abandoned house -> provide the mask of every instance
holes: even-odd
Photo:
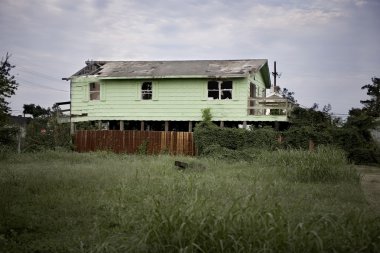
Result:
[[[222,127],[231,127],[240,125],[242,127],[260,122],[287,122],[292,105],[288,100],[277,95],[267,96],[268,91],[271,87],[269,67],[267,59],[248,59],[246,60],[204,60],[182,61],[87,61],[86,66],[68,78],[62,78],[70,81],[71,101],[65,104],[70,104],[69,117],[73,130],[78,122],[90,121],[101,129],[126,130],[191,131],[197,122],[201,121],[202,117],[201,109],[210,108],[214,122]]]

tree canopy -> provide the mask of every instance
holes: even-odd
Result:
[[[23,107],[23,114],[29,114],[33,116],[33,118],[46,117],[50,116],[51,112],[50,108],[45,109],[39,105],[31,104],[24,104]]]
[[[16,81],[14,76],[10,73],[11,69],[15,67],[14,65],[10,64],[9,60],[10,56],[7,52],[6,57],[1,59],[0,66],[0,124],[4,124],[4,123],[9,115],[10,108],[8,106],[9,103],[5,100],[15,94],[15,90],[17,89],[18,85]]]
[[[363,110],[364,109],[369,116],[378,117],[380,117],[380,78],[374,77],[372,79],[372,84],[368,84],[361,87],[362,90],[366,89],[367,91],[367,95],[371,97],[370,98],[366,100],[362,100],[360,101],[364,106]]]

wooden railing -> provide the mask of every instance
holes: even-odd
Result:
[[[55,104],[58,108],[57,113],[57,119],[58,123],[69,123],[70,121],[70,114],[71,108],[70,110],[71,104],[71,102],[69,101],[65,102],[59,102]],[[61,106],[66,106],[66,109],[62,109]]]
[[[289,116],[293,107],[294,107],[294,103],[285,98],[278,98],[264,97],[262,98],[249,98],[248,101],[248,115],[260,115],[264,116],[266,115],[271,116],[280,115]]]

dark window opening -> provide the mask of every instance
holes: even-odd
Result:
[[[232,86],[233,88],[232,81],[209,81],[208,84],[208,96],[209,100],[220,99],[232,99]]]
[[[208,84],[208,98],[211,99],[219,99],[219,83],[216,81],[209,81]]]
[[[223,81],[221,84],[221,88],[224,89],[231,89],[232,91],[232,81]]]
[[[100,83],[96,82],[94,83],[90,83],[89,86],[89,90],[90,100],[99,100],[100,98]]]
[[[223,89],[221,99],[232,99],[232,91],[224,90]]]
[[[151,100],[152,98],[152,82],[143,82],[141,88],[141,98],[144,100]]]

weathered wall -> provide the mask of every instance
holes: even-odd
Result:
[[[74,78],[71,82],[71,110],[72,115],[79,115],[88,114],[85,116],[79,116],[71,118],[73,122],[92,120],[145,120],[176,121],[180,120],[187,121],[197,121],[201,120],[201,109],[206,108],[211,108],[213,119],[217,121],[225,121],[264,120],[263,118],[251,116],[247,116],[247,99],[249,95],[249,83],[253,82],[261,89],[265,87],[260,73],[257,73],[254,77],[233,79],[233,90],[232,99],[226,100],[209,100],[207,97],[207,83],[208,79],[157,79],[153,80],[153,100],[141,100],[141,92],[140,88],[143,80],[100,80],[101,83],[100,100],[89,100],[89,92],[88,83],[98,81],[95,77],[82,77]]]

